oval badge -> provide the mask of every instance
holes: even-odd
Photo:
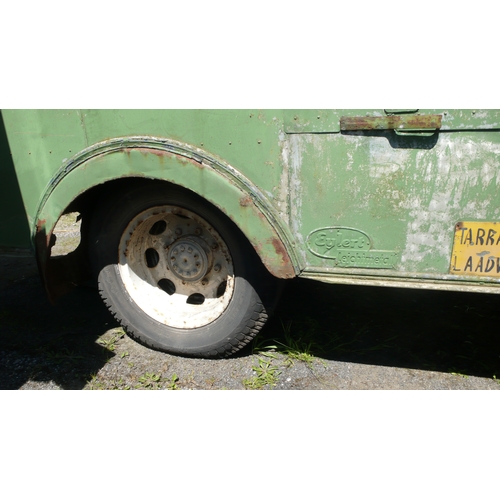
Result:
[[[332,260],[335,267],[373,268],[384,269],[390,269],[395,267],[396,262],[398,255],[396,252],[383,250],[372,250],[372,242],[369,236],[363,231],[346,227],[328,227],[315,230],[310,233],[307,239],[307,246],[311,253],[319,257]]]
[[[368,251],[371,247],[371,241],[368,235],[360,230],[344,227],[329,227],[315,230],[308,235],[307,242],[307,246],[312,253],[320,257],[327,258],[336,259],[339,250],[349,250]]]

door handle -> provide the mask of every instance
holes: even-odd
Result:
[[[370,117],[364,116],[359,117],[343,116],[340,119],[340,127],[341,131],[388,130],[393,130],[400,135],[431,135],[441,128],[442,119],[442,115],[391,115],[387,116],[374,116]]]

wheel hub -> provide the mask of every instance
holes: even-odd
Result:
[[[204,327],[219,318],[227,308],[233,296],[235,284],[234,268],[230,252],[226,244],[214,227],[201,217],[187,209],[169,205],[151,207],[136,215],[122,233],[119,254],[120,258],[119,267],[120,277],[127,292],[131,298],[144,313],[160,323],[187,333],[193,329]]]
[[[175,241],[169,248],[167,256],[171,272],[180,279],[191,282],[197,281],[203,278],[207,273],[209,269],[209,257],[210,253],[205,250],[205,246],[203,240],[194,236],[182,238]]]

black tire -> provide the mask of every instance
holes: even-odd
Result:
[[[274,283],[278,282],[264,268],[253,250],[234,223],[217,209],[194,193],[174,186],[145,182],[111,198],[95,212],[91,230],[90,253],[101,296],[109,309],[131,337],[148,347],[176,354],[201,357],[225,357],[243,348],[256,336],[268,318],[268,304],[274,301]]]

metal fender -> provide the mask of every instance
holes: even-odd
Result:
[[[200,149],[171,140],[149,137],[126,137],[109,140],[93,145],[71,158],[59,169],[46,188],[39,202],[32,236],[35,242],[38,263],[47,286],[51,281],[50,250],[53,230],[57,221],[67,207],[80,195],[97,185],[118,179],[138,177],[167,181],[182,186],[195,192],[216,206],[233,220],[253,246],[268,270],[277,278],[292,278],[298,274],[300,266],[288,228],[279,217],[275,208],[258,188],[232,166]]]

